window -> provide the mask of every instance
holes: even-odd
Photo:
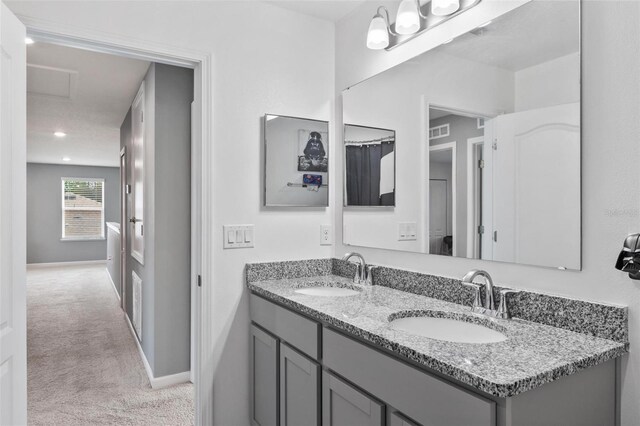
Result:
[[[450,135],[450,126],[448,123],[442,125],[429,128],[429,140],[436,139],[447,137]]]
[[[62,178],[62,239],[67,240],[81,240],[104,239],[104,179],[92,178]]]

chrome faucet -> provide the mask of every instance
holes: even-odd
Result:
[[[493,294],[494,288],[493,282],[489,273],[483,270],[470,270],[462,279],[462,284],[474,288],[474,301],[472,307],[472,311],[494,317],[504,319],[509,319],[510,315],[507,304],[507,295],[517,293],[519,291],[508,289],[500,289],[500,303],[497,311],[495,308],[495,303]],[[485,295],[484,306],[482,306],[480,294],[483,286],[472,281],[479,276],[485,278],[486,284],[484,285]]]
[[[462,283],[473,288],[476,292],[476,296],[474,302],[473,310],[479,312],[482,310],[484,311],[480,313],[485,313],[485,311],[490,311],[494,310],[494,302],[493,291],[494,285],[489,273],[483,270],[470,270],[462,279]],[[482,276],[486,280],[485,291],[485,296],[484,309],[480,305],[480,299],[479,295],[481,290],[481,285],[474,283],[474,279],[479,276]]]
[[[341,259],[348,262],[354,256],[358,261],[356,264],[357,268],[353,281],[358,284],[372,284],[372,270],[375,268],[367,265],[362,255],[358,253],[354,252],[346,253]]]

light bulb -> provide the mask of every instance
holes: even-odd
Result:
[[[415,0],[402,0],[397,12],[395,26],[395,31],[399,34],[407,35],[416,33],[420,27],[420,18],[418,10],[418,2]]]
[[[55,133],[54,131],[54,136],[58,137],[59,138],[65,137],[66,135],[67,134],[61,131],[56,131]]]
[[[389,35],[386,21],[380,14],[376,14],[372,20],[370,24],[367,36],[367,48],[374,50],[378,50],[386,48],[389,44]]]
[[[439,16],[444,16],[449,15],[455,12],[459,9],[460,5],[459,0],[431,0],[431,11],[434,15]]]
[[[66,162],[68,162],[72,160],[68,157],[66,156],[61,159]]]
[[[28,37],[26,37],[25,40],[25,44],[28,45],[34,44],[34,40],[32,38]]]

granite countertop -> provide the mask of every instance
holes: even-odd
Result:
[[[563,377],[622,355],[628,351],[628,343],[619,342],[520,319],[503,320],[472,313],[470,307],[382,286],[356,286],[351,279],[336,275],[248,281],[247,287],[255,293],[371,343],[487,393],[499,397],[511,397]],[[457,318],[485,325],[507,335],[506,341],[485,344],[454,343],[417,336],[389,328],[389,316],[415,316],[424,315]],[[296,293],[295,289],[320,285],[358,288],[362,290],[358,295],[345,297],[319,297]]]

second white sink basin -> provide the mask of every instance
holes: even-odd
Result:
[[[295,292],[301,294],[314,296],[329,297],[337,297],[354,296],[360,294],[359,291],[347,288],[340,287],[320,286],[315,287],[311,287],[296,289]]]
[[[410,334],[426,337],[439,340],[461,343],[474,343],[478,344],[487,343],[495,343],[503,341],[507,339],[505,335],[493,329],[474,323],[448,318],[442,318],[423,316],[417,317],[406,317],[396,319],[390,322],[390,327],[395,330],[406,332]]]

